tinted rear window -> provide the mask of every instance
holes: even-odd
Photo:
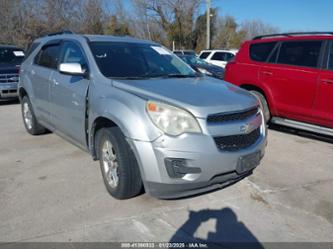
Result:
[[[21,64],[21,63],[24,58],[24,53],[22,49],[16,48],[9,48],[4,47],[0,48],[0,64]]]
[[[186,55],[195,55],[195,52],[193,51],[183,51],[183,54]]]
[[[276,42],[271,42],[267,43],[260,43],[252,44],[250,47],[250,58],[255,61],[264,62],[268,59],[268,57],[275,46],[276,44]]]
[[[198,58],[205,59],[209,56],[211,52],[204,52],[200,54],[202,55],[198,56],[200,57]]]
[[[285,42],[281,45],[280,52],[278,58],[278,63],[283,64],[310,67],[317,67],[322,41],[302,41],[298,42]]]

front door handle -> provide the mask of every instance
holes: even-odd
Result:
[[[333,79],[322,79],[321,81],[324,83],[329,84],[333,84]]]

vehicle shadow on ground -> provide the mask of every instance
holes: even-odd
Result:
[[[239,221],[235,212],[230,208],[224,208],[221,210],[213,210],[207,209],[199,211],[190,211],[188,220],[181,226],[171,238],[170,243],[180,242],[191,243],[200,243],[207,244],[208,248],[251,248],[262,249],[264,248],[257,239],[245,225],[243,222]],[[195,233],[201,225],[201,224],[210,220],[215,218],[216,224],[215,231],[208,232],[207,239],[196,238]]]
[[[0,106],[4,106],[11,105],[20,104],[19,100],[17,99],[18,100],[14,99],[16,100],[1,101],[0,102]]]
[[[287,133],[293,135],[316,140],[328,143],[333,144],[333,137],[318,134],[311,132],[301,130],[284,126],[273,124],[269,124],[269,128],[270,130],[274,130],[280,132]]]

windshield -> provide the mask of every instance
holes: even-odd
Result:
[[[181,56],[181,57],[184,61],[190,65],[195,65],[193,66],[200,65],[210,65],[210,64],[203,60],[195,56],[190,56],[186,55],[188,56]]]
[[[3,64],[14,64],[16,65],[21,64],[24,58],[24,53],[22,49],[14,48],[0,48],[0,63]]]
[[[127,78],[125,79],[160,77],[196,77],[196,73],[192,69],[176,56],[169,51],[162,47],[157,45],[135,43],[113,42],[91,42],[90,47],[99,68],[103,75],[110,78]]]

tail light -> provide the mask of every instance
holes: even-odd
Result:
[[[16,65],[17,74],[20,74],[21,72],[21,66],[20,65]]]

